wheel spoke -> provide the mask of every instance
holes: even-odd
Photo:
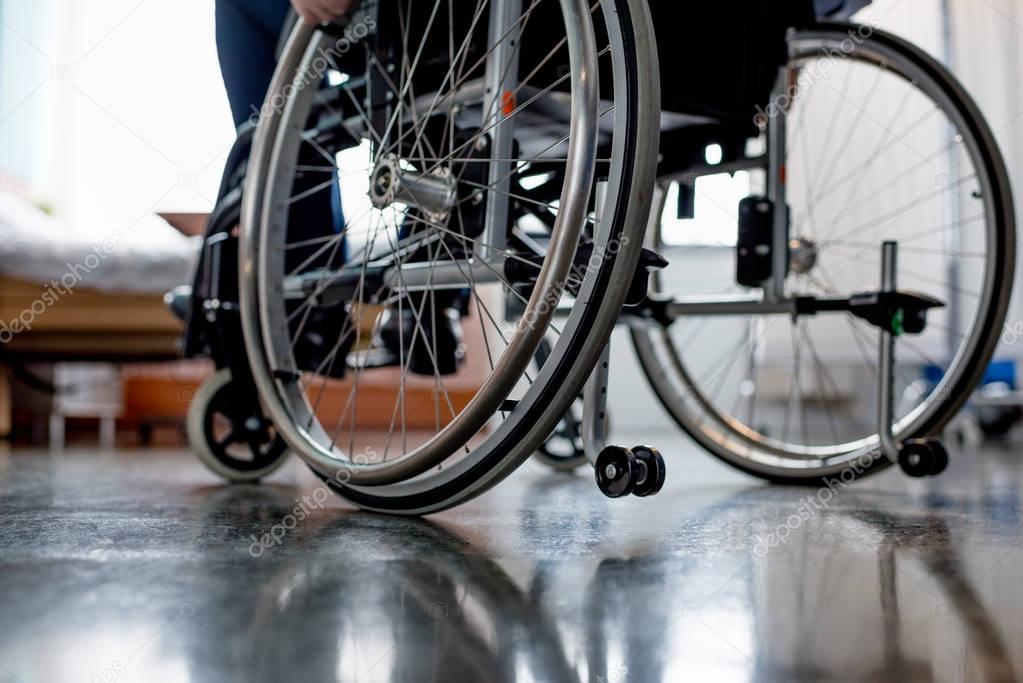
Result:
[[[788,114],[786,160],[792,238],[807,243],[806,255],[794,252],[785,288],[794,297],[845,297],[875,286],[881,242],[896,241],[901,248],[897,274],[901,287],[943,300],[947,308],[932,311],[922,334],[899,338],[894,370],[899,397],[895,428],[902,435],[948,420],[950,407],[936,393],[918,391],[934,367],[945,373],[939,386],[960,386],[973,369],[987,361],[983,335],[998,334],[986,328],[1005,278],[1002,263],[994,255],[1008,230],[993,221],[999,197],[985,141],[967,108],[948,100],[947,84],[935,79],[912,54],[857,46],[850,52],[837,49],[848,36],[834,28],[834,37],[820,38],[831,29],[817,28],[804,39],[793,37],[791,75],[824,59],[839,59],[838,78],[800,86]],[[676,321],[672,333],[635,331],[641,359],[671,414],[704,445],[743,467],[770,476],[787,469],[796,478],[837,471],[859,454],[875,452],[877,442],[874,389],[878,374],[880,332],[874,326],[845,312],[812,316],[755,315],[743,318],[701,318],[699,326]],[[714,272],[710,253],[683,244],[668,254],[673,263],[657,281],[659,294],[679,292],[727,292],[735,282]],[[741,349],[721,348],[722,331],[705,325],[710,319],[730,336],[740,330]],[[859,376],[873,380],[866,392],[842,388]],[[787,375],[777,392],[761,391],[763,382]],[[702,281],[682,284],[686,267],[700,273]],[[776,323],[790,320],[788,331]]]
[[[492,408],[513,396],[530,401],[538,375],[528,346],[543,337],[564,367],[545,375],[577,381],[581,372],[570,364],[589,326],[594,337],[606,333],[604,320],[575,312],[601,303],[563,294],[565,276],[550,270],[571,267],[571,259],[548,257],[548,240],[562,210],[587,220],[593,190],[566,193],[563,187],[577,187],[595,163],[610,166],[611,177],[632,178],[645,169],[654,138],[622,123],[601,127],[601,143],[624,132],[636,144],[615,139],[611,148],[629,150],[622,161],[570,137],[581,107],[598,95],[596,81],[554,67],[592,57],[587,33],[573,26],[572,39],[538,43],[523,32],[549,37],[550,21],[537,19],[542,0],[531,0],[482,43],[478,29],[493,2],[458,3],[452,0],[399,1],[394,11],[380,13],[382,28],[361,42],[366,51],[332,58],[329,89],[313,97],[288,95],[263,155],[274,160],[264,178],[254,223],[255,239],[243,241],[259,270],[253,278],[257,301],[243,304],[247,329],[258,329],[265,357],[257,378],[280,434],[323,475],[337,463],[353,475],[348,489],[376,497],[376,479],[397,492],[398,473],[409,472],[411,488],[439,478],[438,468],[477,455],[478,445],[494,438],[488,420],[520,420],[515,433],[524,434],[522,412]],[[606,47],[596,49],[601,59],[613,58],[613,75],[639,72],[618,46],[649,53],[648,43],[629,42],[617,17],[609,15]],[[339,233],[325,234],[327,225],[298,225],[309,209],[342,184],[346,223]],[[479,321],[463,320],[469,354],[451,370],[447,315],[458,299]],[[295,79],[312,74],[314,50],[292,43],[286,62],[299,64]],[[606,88],[630,108],[627,118],[648,129],[642,106],[626,99],[625,88]],[[490,223],[496,201],[513,206],[506,235]],[[477,141],[496,132],[513,136],[514,146],[494,152]],[[562,335],[561,319],[537,307],[556,296],[573,334]],[[503,82],[496,97],[477,88],[482,66],[490,78]],[[633,204],[645,200],[638,188],[611,198]],[[519,272],[551,275],[530,286],[530,277],[509,276],[513,265]],[[525,327],[520,319],[540,311],[541,329]],[[557,105],[558,115],[540,124],[536,115]],[[361,179],[370,180],[368,198],[355,197]],[[560,239],[549,242],[566,252],[577,247]],[[455,449],[440,434],[464,439]],[[561,228],[574,235],[578,225]]]

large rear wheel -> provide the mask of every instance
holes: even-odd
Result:
[[[479,0],[470,15],[449,0],[422,3],[394,0],[379,5],[374,32],[342,55],[333,32],[299,24],[284,54],[267,103],[282,103],[266,113],[257,134],[243,208],[241,304],[247,348],[259,389],[276,426],[295,452],[347,499],[366,509],[418,515],[448,508],[491,487],[534,453],[578,393],[621,309],[642,245],[642,216],[648,215],[657,146],[659,101],[646,85],[656,81],[657,67],[648,9],[638,0],[605,0],[592,7],[578,0],[489,3]],[[347,222],[342,231],[311,240],[296,239],[289,206],[329,187],[339,177]],[[439,299],[461,291],[467,358],[455,373],[444,367],[436,343]],[[412,321],[394,367],[376,368],[353,361],[394,313]],[[328,351],[312,368],[304,359],[299,331],[312,314],[335,318]],[[556,338],[549,362],[537,373],[530,366],[543,336]],[[607,179],[602,208],[594,207],[596,179]],[[290,252],[315,249],[298,264]],[[324,175],[319,186],[305,179],[310,172]],[[310,147],[320,161],[307,163]],[[330,87],[311,88],[325,77]],[[348,29],[358,31],[358,15]]]
[[[835,24],[792,33],[789,39],[788,96],[771,104],[787,114],[786,174],[791,217],[790,270],[785,285],[786,296],[845,296],[879,287],[881,243],[889,239],[899,243],[898,285],[941,299],[947,307],[933,312],[925,334],[900,338],[895,370],[898,402],[894,433],[902,440],[936,433],[955,415],[982,379],[1002,331],[1014,274],[1015,242],[1014,208],[1007,173],[992,132],[962,86],[935,60],[899,38],[864,27]],[[857,475],[875,471],[890,464],[880,453],[874,400],[880,331],[866,322],[844,314],[801,315],[695,316],[678,319],[670,328],[634,330],[633,339],[643,367],[662,402],[681,427],[720,459],[758,477],[785,482],[814,482],[852,467]],[[661,178],[649,239],[673,264],[656,279],[661,294],[724,297],[741,293],[735,282],[735,238],[718,231],[696,245],[689,236],[694,226],[680,223],[666,206],[677,191],[676,177]]]

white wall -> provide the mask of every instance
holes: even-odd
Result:
[[[26,181],[44,176],[47,170],[45,159],[51,136],[46,133],[56,127],[53,117],[55,108],[50,87],[51,65],[46,56],[54,53],[60,42],[60,33],[45,28],[55,22],[56,3],[51,0],[40,0],[36,4],[4,2],[0,6],[0,136],[0,165],[4,172],[16,175]]]
[[[78,220],[110,222],[112,229],[128,227],[147,211],[201,211],[211,209],[233,129],[215,55],[213,0],[20,0],[4,3],[0,67],[0,169],[27,182],[37,198],[53,205],[59,214]]]
[[[992,128],[1003,152],[1013,183],[1018,219],[1023,216],[1019,206],[1023,200],[1023,86],[1023,0],[949,0],[952,31],[953,68],[977,102]],[[1017,276],[1014,296],[1008,319],[1010,325],[1020,324],[1023,319],[1023,277]],[[1008,348],[1003,345],[999,354],[1021,360],[1023,351],[1018,344]]]

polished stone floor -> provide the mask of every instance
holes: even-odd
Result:
[[[1023,455],[1006,449],[957,455],[951,471],[937,481],[907,481],[895,472],[830,493],[765,486],[731,472],[677,439],[666,489],[657,499],[612,501],[601,498],[588,476],[554,476],[531,464],[476,503],[423,521],[358,514],[320,495],[313,479],[295,462],[264,486],[223,487],[185,452],[0,453],[0,682],[325,681],[554,681],[644,682],[649,681],[1011,681],[1023,679]],[[293,517],[303,495],[310,514]]]

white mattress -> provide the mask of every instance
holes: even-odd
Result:
[[[55,219],[19,196],[0,190],[0,276],[41,284],[57,281],[69,286],[118,293],[163,293],[179,285],[191,283],[201,242],[201,238],[187,238],[156,215],[148,216],[129,228],[116,229],[106,225],[81,225]]]

